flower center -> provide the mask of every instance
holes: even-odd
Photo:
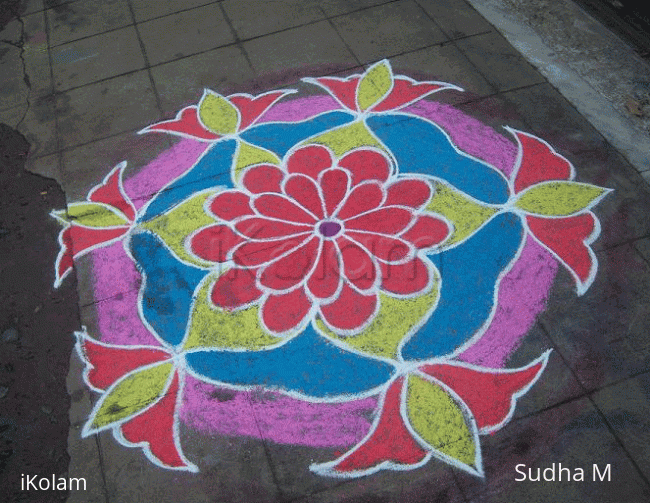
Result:
[[[326,237],[332,237],[338,234],[342,228],[340,224],[336,222],[328,221],[323,221],[318,227],[319,232]]]

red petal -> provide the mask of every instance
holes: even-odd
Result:
[[[73,258],[73,254],[72,239],[70,231],[70,227],[62,229],[59,235],[60,246],[61,248],[57,257],[55,267],[56,276],[54,285],[56,286],[60,285],[65,276],[72,270],[74,261]]]
[[[520,165],[516,172],[514,184],[515,192],[517,193],[534,184],[548,180],[570,180],[572,173],[571,163],[566,159],[555,152],[549,145],[538,138],[532,135],[515,130],[511,130],[515,135],[520,145]]]
[[[283,195],[268,194],[264,194],[255,198],[253,202],[254,208],[262,215],[271,218],[275,218],[281,220],[300,223],[315,224],[316,220],[315,217],[306,212],[303,208]]]
[[[410,433],[405,424],[400,411],[401,407],[401,395],[404,382],[404,378],[400,377],[393,382],[387,390],[379,416],[375,421],[370,434],[360,443],[331,466],[330,470],[341,473],[368,470],[386,461],[397,463],[403,465],[414,465],[421,462],[428,454],[417,442]]]
[[[419,249],[431,247],[440,243],[446,239],[450,232],[449,226],[442,220],[427,214],[421,214],[417,219],[414,225],[407,231],[401,235],[402,238],[414,244]]]
[[[418,208],[430,200],[432,191],[430,187],[426,182],[419,180],[408,179],[406,180],[400,180],[392,184],[388,188],[388,193],[385,205],[400,205]]]
[[[352,175],[352,184],[356,185],[365,180],[376,180],[381,182],[385,182],[390,174],[390,161],[383,155],[375,151],[364,149],[356,149],[347,154],[339,161],[338,165],[351,171]]]
[[[360,77],[357,76],[346,79],[328,78],[324,78],[312,79],[326,89],[337,98],[339,102],[349,109],[353,111],[357,109],[356,104],[356,93],[357,87]]]
[[[229,96],[228,100],[237,107],[240,113],[241,121],[240,120],[239,132],[245,129],[256,120],[276,102],[284,96],[293,92],[291,91],[274,91],[255,97],[237,94]]]
[[[412,260],[404,264],[388,264],[380,263],[382,277],[381,290],[400,295],[407,295],[422,291],[429,285],[430,281],[431,273],[421,258],[417,257]]]
[[[324,199],[327,216],[331,216],[347,193],[349,185],[349,179],[348,175],[345,171],[338,169],[331,169],[324,173],[320,184]]]
[[[188,136],[195,139],[206,140],[217,140],[219,136],[205,129],[200,123],[198,119],[196,106],[191,106],[183,109],[178,113],[175,119],[170,120],[157,123],[147,127],[141,132],[162,132],[174,134],[182,136]]]
[[[379,112],[388,110],[392,110],[403,107],[429,94],[441,89],[449,88],[450,86],[426,83],[414,83],[407,79],[396,77],[398,78],[394,78],[393,88],[389,94],[385,99],[372,109],[373,112]]]
[[[344,220],[378,207],[382,204],[384,198],[384,194],[379,184],[373,182],[368,182],[354,187],[341,209],[337,212],[336,217],[339,219]]]
[[[357,329],[372,317],[375,313],[378,302],[377,296],[373,294],[366,296],[358,293],[345,283],[338,298],[330,304],[320,306],[320,310],[323,317],[332,327],[342,330],[350,330]]]
[[[271,165],[260,165],[248,169],[245,173],[242,180],[243,185],[251,192],[254,193],[274,192],[281,193],[281,183],[285,176],[284,172],[275,166]]]
[[[236,230],[242,234],[248,237],[256,240],[269,238],[286,237],[296,234],[315,231],[313,226],[300,225],[296,225],[286,222],[268,219],[260,217],[251,217],[240,220],[235,226]]]
[[[386,261],[393,262],[399,261],[405,259],[413,249],[411,244],[401,239],[392,237],[369,233],[363,233],[351,231],[347,231],[346,236],[354,240],[363,246],[374,256]]]
[[[534,236],[554,253],[566,266],[578,281],[578,289],[582,294],[594,276],[597,266],[596,259],[588,245],[595,237],[596,231],[596,222],[595,217],[591,212],[571,217],[563,218],[546,218],[527,216],[526,221],[530,230]]]
[[[229,260],[228,253],[237,245],[245,240],[236,234],[227,225],[213,225],[203,229],[193,236],[190,243],[190,248],[193,253],[202,259],[213,262],[225,262]]]
[[[308,281],[307,285],[312,294],[316,297],[322,299],[328,298],[335,294],[341,280],[340,274],[339,253],[333,242],[328,240],[323,240],[321,250],[317,265]]]
[[[310,178],[300,175],[291,175],[285,184],[285,193],[303,207],[320,219],[324,217],[322,202],[315,182]]]
[[[439,380],[451,388],[462,399],[472,412],[479,428],[482,432],[493,431],[504,425],[510,418],[514,411],[517,395],[524,391],[535,382],[545,365],[545,356],[543,361],[539,361],[533,365],[523,369],[507,370],[483,368],[469,368],[460,364],[444,364],[424,365],[419,369]]]
[[[383,207],[379,209],[345,221],[345,228],[387,234],[396,234],[405,229],[412,220],[413,216],[411,212],[405,209],[397,207]]]
[[[371,256],[357,244],[343,237],[337,240],[343,263],[344,274],[348,280],[361,290],[367,290],[373,286],[377,277],[377,272]]]
[[[89,248],[99,244],[104,244],[125,234],[129,230],[126,228],[112,228],[100,229],[83,227],[72,224],[69,228],[64,230],[64,243],[72,244],[73,255],[75,259],[85,253]]]
[[[310,241],[306,243],[284,257],[268,265],[263,271],[260,279],[260,283],[273,290],[279,291],[289,289],[304,280],[311,271],[313,267],[317,257],[320,245],[320,240],[314,236]]]
[[[250,197],[243,192],[232,190],[219,193],[212,201],[210,208],[214,215],[221,219],[229,221],[241,216],[254,214],[254,213],[250,205]]]
[[[316,180],[320,172],[332,166],[333,162],[332,158],[328,149],[322,146],[315,145],[298,148],[289,158],[287,162],[287,171],[290,173],[302,173]]]
[[[88,200],[94,202],[107,204],[118,209],[131,221],[135,218],[136,211],[133,205],[128,199],[123,190],[121,181],[122,173],[126,163],[122,163],[113,169],[105,179],[102,184],[94,188],[88,195]]]
[[[233,309],[243,305],[251,303],[260,297],[262,293],[256,286],[256,269],[244,269],[232,268],[218,278],[212,289],[211,298],[214,304],[225,309]]]
[[[85,361],[91,366],[87,374],[87,380],[95,388],[105,390],[126,374],[140,367],[170,359],[171,355],[164,350],[153,348],[133,348],[126,346],[116,346],[97,342],[85,336],[78,341]]]
[[[312,304],[304,292],[303,288],[301,287],[289,293],[281,295],[271,295],[267,298],[262,307],[262,318],[267,327],[272,331],[278,333],[285,332],[299,326],[309,312]]]
[[[176,405],[179,388],[179,374],[175,372],[172,382],[165,395],[156,404],[120,426],[125,439],[134,444],[146,442],[150,452],[161,464],[167,467],[189,467],[188,463],[184,460],[175,439],[174,424],[176,420]]]
[[[293,249],[303,245],[306,240],[310,238],[310,235],[300,235],[276,240],[247,242],[242,244],[237,248],[233,254],[233,259],[236,264],[246,267],[256,266],[276,260],[281,256]]]

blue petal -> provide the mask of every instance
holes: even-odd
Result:
[[[321,398],[330,398],[365,392],[385,383],[390,379],[395,369],[387,363],[348,352],[340,348],[319,334],[309,325],[304,332],[278,348],[252,352],[203,351],[186,354],[186,362],[197,373],[216,382],[237,385],[260,385],[281,390],[297,392],[308,397]]]
[[[333,111],[318,116],[310,120],[294,123],[270,123],[252,127],[241,134],[241,138],[250,143],[268,149],[274,153],[282,159],[290,148],[306,139],[336,127],[350,122],[354,119],[354,115],[341,111]]]
[[[192,168],[155,196],[140,219],[142,221],[146,221],[158,216],[195,193],[210,187],[231,185],[231,171],[233,159],[237,144],[235,140],[230,139],[217,142],[211,146],[207,150]]]
[[[130,241],[131,253],[144,277],[144,290],[142,294],[142,312],[145,319],[162,339],[171,345],[181,344],[189,318],[191,300],[198,283],[206,276],[206,271],[186,265],[175,259],[166,247],[152,234],[146,232],[133,235]]]
[[[392,115],[371,116],[367,120],[367,124],[373,133],[385,144],[395,157],[401,173],[419,173],[433,176],[445,180],[458,189],[484,202],[502,204],[508,200],[509,192],[506,180],[496,169],[469,157],[456,150],[441,129],[430,122],[412,116]]]
[[[419,360],[447,355],[453,352],[470,339],[487,320],[496,301],[495,294],[495,286],[499,275],[515,256],[524,236],[523,227],[520,218],[510,213],[498,215],[464,244],[435,256],[430,257],[442,273],[442,284],[441,295],[438,306],[428,321],[403,347],[401,352],[404,360]]]

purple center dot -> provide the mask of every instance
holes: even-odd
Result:
[[[339,233],[341,229],[340,223],[324,221],[319,225],[318,229],[321,234],[326,237],[332,237]]]

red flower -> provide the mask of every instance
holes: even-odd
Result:
[[[222,192],[213,199],[210,209],[222,223],[204,228],[191,238],[190,248],[198,257],[217,263],[231,262],[233,267],[216,282],[212,291],[212,300],[217,307],[233,309],[259,302],[261,306],[261,317],[267,328],[276,333],[285,332],[303,325],[312,315],[319,313],[328,326],[339,333],[357,332],[373,318],[379,307],[379,291],[394,296],[414,296],[430,291],[433,281],[433,264],[417,251],[439,244],[450,233],[447,223],[422,209],[433,193],[430,185],[424,179],[399,177],[392,173],[391,162],[381,151],[365,148],[354,149],[337,160],[326,147],[313,145],[300,148],[289,155],[282,167],[260,165],[249,168],[240,179],[240,188]]]

